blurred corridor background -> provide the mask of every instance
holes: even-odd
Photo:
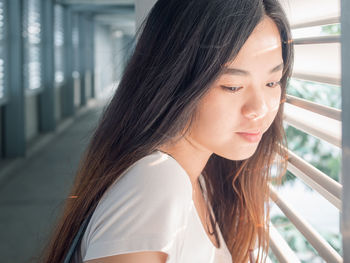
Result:
[[[0,248],[1,262],[37,262],[37,258],[47,239],[67,197],[80,159],[104,107],[112,97],[137,40],[134,34],[156,0],[0,0]],[[345,0],[280,0],[291,22],[296,55],[293,74],[287,90],[288,95],[285,110],[285,126],[290,154],[287,173],[281,187],[272,186],[270,243],[269,262],[350,262],[350,201],[350,123],[350,33],[350,3]]]

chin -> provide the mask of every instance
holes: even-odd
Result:
[[[252,156],[253,156],[254,152],[250,153],[252,154],[247,154],[238,156],[234,159],[231,160],[235,160],[240,161],[248,159]]]
[[[255,152],[257,147],[253,148],[255,149],[249,150],[247,149],[246,151],[237,153],[237,149],[235,152],[217,153],[215,154],[219,156],[220,156],[229,160],[236,161],[240,161],[248,159],[253,156],[253,155]]]

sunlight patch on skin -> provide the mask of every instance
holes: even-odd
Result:
[[[264,117],[268,114],[267,113],[265,114],[254,118],[254,120],[258,120],[262,118],[266,118]]]
[[[254,55],[255,56],[265,53],[267,53],[277,49],[280,48],[281,45],[280,44],[277,44],[273,45],[264,49],[262,49],[258,51],[255,52]]]
[[[271,109],[271,111],[277,111],[279,109],[280,105],[281,104],[277,104],[276,106]]]
[[[269,110],[264,114],[260,116],[254,118],[254,120],[259,120],[257,119],[265,118],[267,114],[272,113],[276,113],[274,112],[278,111],[279,108],[281,103],[276,103],[276,105],[272,106],[274,107],[269,108]]]

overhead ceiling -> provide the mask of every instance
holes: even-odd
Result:
[[[136,25],[135,12],[135,1],[139,1],[139,4],[146,4],[155,0],[56,0],[57,3],[68,5],[75,11],[85,13],[93,14],[97,23],[108,25],[113,29],[119,29],[128,34],[134,34]],[[292,25],[319,18],[334,17],[340,17],[340,7],[339,0],[310,0],[306,1],[302,0],[280,0],[285,9],[286,12]]]
[[[135,20],[135,0],[56,0],[56,2],[61,4],[70,6],[73,11],[82,13],[86,13],[90,14],[94,16],[94,20],[99,24],[105,25],[109,26],[112,30],[120,30],[127,34],[134,34],[136,25]]]
[[[60,3],[67,4],[85,4],[91,5],[89,4],[100,5],[134,5],[134,0],[57,0],[55,1]]]

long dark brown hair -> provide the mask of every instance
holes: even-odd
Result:
[[[71,193],[78,198],[67,199],[63,214],[60,218],[45,252],[43,262],[49,263],[62,262],[72,241],[84,219],[92,212],[107,189],[133,163],[152,152],[185,129],[187,124],[194,116],[197,104],[220,74],[224,64],[233,60],[254,29],[265,15],[269,16],[278,27],[281,39],[284,68],[281,83],[282,91],[280,108],[272,124],[264,134],[255,153],[249,159],[238,161],[229,160],[213,154],[202,172],[208,189],[208,197],[217,222],[210,220],[217,239],[214,223],[219,225],[234,262],[247,262],[249,251],[257,245],[260,249],[256,262],[265,262],[261,248],[267,256],[269,241],[268,235],[269,211],[269,184],[271,177],[271,167],[276,164],[278,176],[282,176],[286,168],[284,158],[287,154],[284,148],[286,141],[282,124],[283,104],[286,92],[286,86],[292,70],[293,52],[289,24],[278,0],[157,0],[137,34],[138,40],[127,64],[117,90],[102,115],[80,163]],[[277,156],[281,156],[280,161],[275,162]]]

